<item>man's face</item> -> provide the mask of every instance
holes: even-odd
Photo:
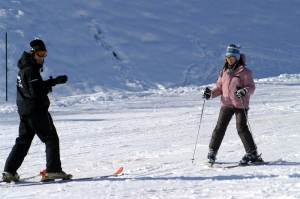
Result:
[[[44,57],[39,57],[36,52],[34,55],[34,59],[35,59],[37,63],[42,64],[44,59]]]
[[[47,55],[47,50],[39,50],[41,51],[36,51],[34,55],[34,58],[37,62],[38,63],[42,64],[44,59]]]

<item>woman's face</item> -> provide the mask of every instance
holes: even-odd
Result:
[[[236,58],[233,56],[226,56],[226,59],[229,65],[234,65],[236,61]]]

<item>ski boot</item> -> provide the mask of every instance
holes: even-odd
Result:
[[[8,172],[4,172],[2,178],[3,181],[6,182],[19,181],[20,178],[17,172],[16,171],[15,175],[12,174]]]
[[[261,153],[259,156],[256,150],[252,150],[254,151],[251,151],[245,154],[241,160],[239,162],[240,165],[247,164],[250,162],[263,162],[263,159],[261,157]]]
[[[218,152],[213,150],[214,149],[209,149],[209,152],[207,156],[208,160],[207,164],[210,164],[211,166],[215,163],[216,157],[216,156]]]
[[[73,177],[72,176],[71,174],[67,174],[63,171],[59,172],[51,172],[41,173],[42,177],[41,181],[43,182],[50,181],[54,181],[56,179],[69,180]]]

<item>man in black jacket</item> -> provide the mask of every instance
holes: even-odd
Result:
[[[50,104],[47,94],[52,92],[52,87],[58,84],[63,84],[67,82],[68,78],[66,75],[59,76],[53,79],[51,75],[49,80],[44,81],[39,73],[43,68],[44,59],[47,55],[46,47],[43,41],[36,39],[30,43],[31,48],[29,53],[24,51],[22,56],[18,63],[19,71],[17,79],[17,102],[18,112],[20,116],[19,134],[5,164],[3,176],[3,180],[9,182],[14,181],[18,181],[19,177],[17,173],[18,168],[20,167],[30,147],[32,141],[36,133],[39,138],[46,146],[46,173],[41,180],[51,180],[65,178],[69,177],[66,173],[62,171],[60,157],[59,140],[57,132],[53,123],[52,117],[48,111]]]

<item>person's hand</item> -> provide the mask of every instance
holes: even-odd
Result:
[[[246,95],[248,92],[247,88],[241,88],[236,91],[236,97],[237,95],[239,99],[240,98]]]
[[[211,91],[207,86],[206,88],[203,92],[202,97],[203,98],[207,100],[210,99],[211,95]]]
[[[51,75],[50,77],[51,78],[47,80],[46,83],[47,86],[55,86],[57,84],[63,84],[67,82],[68,78],[66,75],[61,75],[63,76],[57,76],[57,77],[53,79]]]
[[[55,84],[63,84],[67,82],[68,81],[68,77],[65,75],[60,75],[62,76],[58,76],[52,80],[56,81],[55,82]]]

